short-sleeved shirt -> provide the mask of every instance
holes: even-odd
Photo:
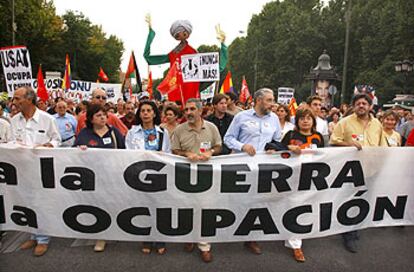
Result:
[[[388,146],[393,147],[401,146],[401,135],[397,132],[394,129],[391,134],[386,133],[388,132],[383,131],[385,139]]]
[[[62,140],[63,141],[72,137],[75,135],[77,125],[77,121],[74,116],[68,113],[65,113],[65,115],[61,116],[58,114],[53,115],[56,121]]]
[[[355,113],[340,120],[336,126],[331,136],[330,141],[330,145],[335,145],[339,143],[348,142],[352,142],[357,141],[363,146],[369,146],[373,147],[378,146],[387,146],[383,133],[383,129],[381,123],[375,118],[371,116],[368,124],[364,128],[364,123],[360,121]]]
[[[208,150],[216,146],[221,146],[222,142],[219,132],[216,126],[212,123],[204,120],[201,130],[199,131],[190,127],[188,122],[179,125],[174,131],[172,138],[171,149],[176,150],[190,151],[197,154],[201,154],[200,149]]]

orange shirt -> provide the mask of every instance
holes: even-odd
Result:
[[[128,129],[125,125],[115,114],[109,112],[107,113],[108,115],[107,124],[116,128],[120,131],[123,136],[125,136],[127,133]],[[78,118],[78,122],[76,130],[76,135],[78,135],[81,130],[86,127],[86,113],[81,113]]]

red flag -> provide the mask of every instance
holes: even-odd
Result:
[[[239,100],[240,102],[245,103],[248,101],[250,102],[251,101],[251,97],[246,80],[244,76],[243,75],[242,85],[240,93]]]
[[[149,93],[149,98],[152,99],[153,99],[153,88],[152,73],[153,72],[149,71],[148,80],[147,92]]]
[[[168,73],[162,82],[157,87],[160,92],[164,95],[170,93],[174,91],[179,90],[179,86],[178,82],[179,80],[178,67],[176,67],[180,64],[176,63],[172,65]]]
[[[108,77],[103,70],[101,66],[100,68],[100,72],[99,70],[98,77],[100,78],[104,81],[106,82],[110,79]]]
[[[42,72],[41,65],[39,65],[39,67],[37,77],[38,86],[37,91],[37,97],[41,100],[45,102],[48,100],[49,96],[46,88],[44,82],[44,80]]]
[[[294,97],[290,100],[288,107],[290,112],[290,116],[296,116],[296,111],[298,107],[297,103]]]
[[[229,70],[226,76],[226,77],[223,82],[220,90],[219,93],[227,93],[234,92],[234,90],[232,80],[232,76],[230,71]]]

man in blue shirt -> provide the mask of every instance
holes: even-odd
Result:
[[[262,88],[255,92],[254,97],[254,108],[252,109],[241,112],[235,116],[224,138],[224,142],[228,147],[236,152],[245,152],[252,156],[253,156],[259,151],[264,151],[265,145],[273,140],[280,141],[281,135],[281,129],[278,117],[271,111],[272,106],[274,102],[273,90],[266,88]]]
[[[266,88],[258,89],[254,94],[254,108],[240,112],[234,118],[224,137],[224,143],[231,149],[236,152],[245,152],[251,156],[253,156],[258,152],[265,150],[265,145],[273,140],[280,141],[281,135],[281,129],[278,117],[271,111],[274,101],[273,90]],[[245,246],[249,248],[254,254],[261,254],[261,249],[257,243],[253,241],[251,242],[246,242]]]
[[[61,135],[62,141],[61,147],[72,147],[74,143],[75,139],[75,134],[77,125],[77,121],[74,116],[68,113],[67,112],[67,105],[65,101],[59,101],[56,105],[55,109],[57,113],[53,115],[57,123],[60,135]]]

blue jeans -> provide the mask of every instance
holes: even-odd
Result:
[[[38,244],[48,244],[50,240],[50,237],[45,235],[42,235],[32,234],[30,239],[32,240],[36,240]]]

